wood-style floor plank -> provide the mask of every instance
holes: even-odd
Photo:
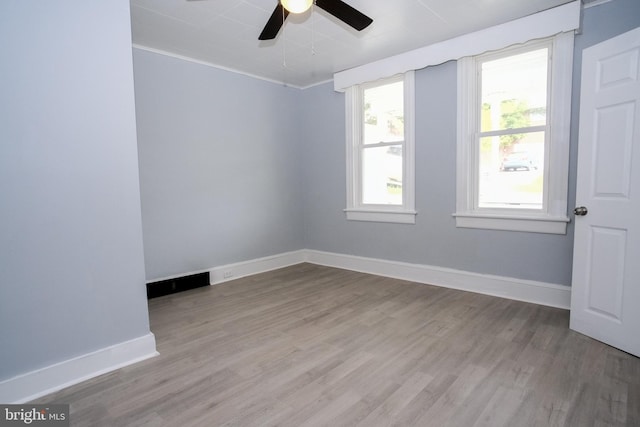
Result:
[[[149,304],[151,328],[156,337],[159,356],[51,394],[37,402],[70,403],[72,426],[459,426],[640,426],[640,359],[569,330],[567,311],[531,304],[309,264],[302,264],[246,278],[151,300]]]

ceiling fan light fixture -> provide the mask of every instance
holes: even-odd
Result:
[[[350,6],[342,0],[278,0],[276,7],[267,22],[258,39],[262,41],[275,39],[278,33],[282,27],[287,17],[290,13],[299,14],[308,10],[314,5],[328,13],[358,31],[362,30],[371,24],[373,20],[356,9]]]
[[[295,14],[302,13],[306,11],[312,6],[313,0],[280,0],[282,6],[290,12]]]

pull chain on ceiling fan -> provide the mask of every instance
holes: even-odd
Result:
[[[314,0],[279,0],[275,9],[265,26],[259,37],[259,40],[268,40],[275,39],[289,13],[302,13],[309,9]],[[363,30],[373,22],[372,19],[340,0],[315,0],[315,5],[323,9],[327,12],[359,31]]]

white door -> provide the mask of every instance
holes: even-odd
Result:
[[[584,50],[583,55],[580,116],[574,250],[570,328],[640,357],[640,28],[631,31]]]

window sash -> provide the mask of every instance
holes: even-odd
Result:
[[[415,223],[415,206],[414,202],[415,182],[415,166],[413,142],[414,138],[414,72],[410,72],[382,81],[367,83],[349,88],[346,95],[347,183],[347,206],[345,210],[348,220],[354,220],[405,223]],[[364,91],[369,88],[387,85],[399,81],[403,81],[404,108],[404,139],[396,141],[383,141],[376,143],[364,144]],[[402,204],[384,204],[364,203],[363,196],[364,150],[372,148],[388,147],[389,146],[402,146]]]
[[[476,66],[476,76],[475,93],[477,117],[475,133],[477,133],[476,143],[473,151],[475,167],[475,182],[473,198],[473,209],[478,212],[489,212],[500,214],[512,212],[547,213],[548,203],[548,167],[543,172],[543,183],[542,204],[541,208],[501,207],[486,207],[480,205],[480,142],[482,138],[515,134],[539,132],[544,132],[544,144],[543,148],[545,163],[549,152],[549,115],[551,108],[549,102],[551,98],[551,78],[553,45],[551,40],[529,42],[523,46],[515,46],[497,52],[481,55],[474,58]],[[508,128],[481,132],[482,92],[483,75],[482,68],[484,63],[490,62],[547,48],[546,91],[546,117],[544,125],[522,127],[518,128]]]
[[[509,128],[501,130],[478,132],[478,138],[480,139],[485,137],[500,136],[515,134],[524,133],[531,133],[543,131],[548,131],[548,125],[540,125],[538,126],[532,126],[516,128]]]
[[[549,155],[549,145],[550,125],[543,126],[535,126],[523,128],[515,128],[506,130],[485,132],[479,133],[475,141],[475,145],[473,157],[475,178],[474,182],[475,188],[471,197],[474,212],[498,215],[508,215],[512,212],[525,213],[534,215],[538,213],[545,214],[549,214],[549,169],[548,165]],[[543,181],[542,204],[541,208],[527,208],[518,206],[508,207],[491,207],[481,206],[480,201],[480,157],[479,148],[481,139],[487,137],[508,135],[512,134],[533,133],[544,132],[544,149],[543,166],[544,168],[542,173]]]
[[[458,227],[565,234],[568,221],[567,211],[570,115],[573,55],[573,33],[562,33],[547,41],[536,41],[480,57],[467,57],[458,61],[458,119],[456,211],[453,215]],[[483,132],[479,132],[481,113],[479,63],[489,58],[494,59],[544,47],[544,42],[550,44],[547,83],[548,87],[546,125]],[[522,132],[545,131],[543,209],[479,207],[479,142],[482,137]]]
[[[404,140],[401,142],[389,142],[381,141],[377,143],[366,144],[364,139],[365,133],[364,129],[365,125],[365,113],[364,108],[365,94],[366,90],[389,85],[399,82],[403,82],[403,92],[405,87],[403,75],[399,75],[377,82],[369,82],[359,86],[357,101],[360,107],[360,117],[359,121],[361,128],[357,141],[359,148],[359,157],[358,162],[359,172],[359,179],[357,187],[357,202],[356,206],[363,208],[371,207],[379,209],[390,209],[405,206],[405,191],[402,192],[402,204],[389,204],[365,203],[364,198],[364,175],[365,171],[364,164],[364,151],[365,149],[397,145],[402,145],[404,149]],[[405,164],[405,155],[403,149],[402,160],[402,179],[404,184],[406,171]],[[407,132],[405,120],[404,127],[404,132]],[[406,110],[406,103],[403,95],[403,100]]]
[[[393,146],[400,145],[404,145],[405,141],[406,140],[398,140],[400,141],[388,142],[381,142],[373,144],[360,144],[360,148],[362,149],[366,149],[380,147]]]

